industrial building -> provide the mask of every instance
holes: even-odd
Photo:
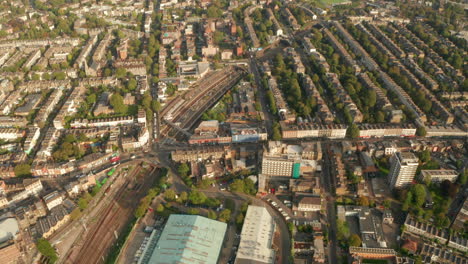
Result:
[[[154,230],[148,243],[138,263],[164,264],[169,263],[193,263],[216,264],[222,247],[227,227],[226,223],[213,220],[201,216],[191,215],[186,215],[173,214],[169,218],[162,231]]]
[[[250,205],[247,210],[241,234],[241,238],[235,262],[235,264],[247,264],[249,263],[264,264],[274,263],[275,259],[275,253],[272,247],[273,240],[275,229],[275,222],[265,207],[255,206]]]

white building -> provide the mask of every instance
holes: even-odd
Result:
[[[409,152],[399,152],[394,154],[391,159],[391,166],[390,171],[388,176],[391,188],[398,188],[407,186],[412,183],[416,173],[417,168],[419,164],[419,160],[413,153]]]
[[[275,231],[275,222],[265,207],[256,206],[249,205],[245,218],[241,234],[241,238],[235,262],[236,264],[247,263],[263,263],[267,264],[275,262],[275,252],[272,248],[273,239]]]
[[[62,204],[64,196],[57,191],[55,191],[43,197],[43,200],[49,210],[61,204]]]
[[[433,182],[441,182],[445,180],[448,180],[452,182],[455,182],[458,176],[458,175],[457,171],[453,170],[446,170],[442,169],[440,170],[422,170],[421,173],[421,180],[428,179],[429,179]]]

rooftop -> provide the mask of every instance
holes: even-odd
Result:
[[[155,264],[160,263],[208,263],[216,264],[224,238],[227,227],[227,224],[200,216],[192,215],[184,215],[172,214],[169,218],[163,230],[155,249],[152,254],[149,263]]]

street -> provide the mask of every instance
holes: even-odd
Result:
[[[337,254],[336,217],[336,213],[334,193],[334,178],[330,172],[331,168],[331,161],[329,144],[324,142],[323,147],[324,151],[323,153],[322,180],[324,184],[325,188],[325,194],[326,205],[327,211],[326,211],[328,223],[328,240],[329,242],[327,247],[328,249],[328,257],[329,263],[338,263]]]

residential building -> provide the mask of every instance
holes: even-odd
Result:
[[[419,162],[419,160],[413,153],[409,152],[398,152],[393,155],[391,159],[391,164],[390,171],[388,177],[389,182],[391,188],[398,188],[405,187],[409,185],[413,182]]]
[[[57,191],[53,191],[55,192],[50,193],[43,197],[43,200],[49,210],[59,205],[63,202],[64,196]]]
[[[441,169],[439,170],[421,170],[421,176],[420,180],[429,180],[432,182],[441,182],[445,180],[448,180],[452,182],[455,182],[458,176],[458,172],[454,170],[451,170]]]

